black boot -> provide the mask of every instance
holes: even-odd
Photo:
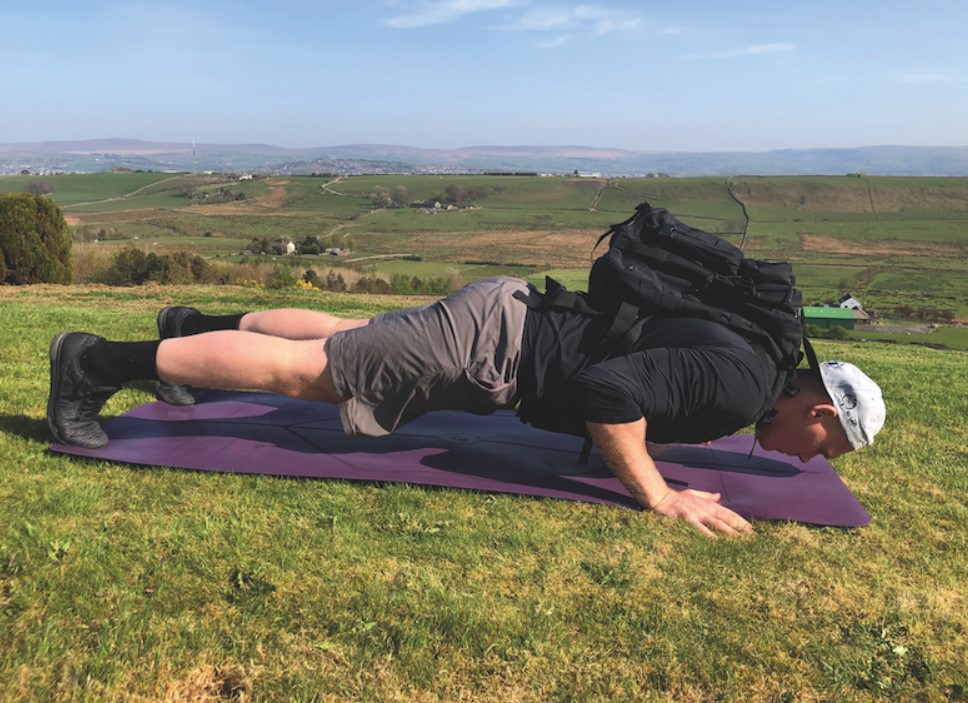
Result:
[[[162,309],[158,314],[157,321],[159,336],[162,340],[184,336],[182,329],[182,323],[189,317],[199,313],[198,309],[188,307],[174,307],[170,306]],[[177,406],[189,406],[195,404],[196,399],[189,386],[155,380],[155,393],[157,398],[166,403]]]
[[[81,357],[85,351],[104,339],[96,335],[73,332],[63,332],[53,339],[50,349],[50,391],[47,410],[47,419],[50,430],[59,442],[94,449],[106,445],[109,439],[98,423],[98,414],[107,400],[119,390],[120,386],[107,383],[82,369],[80,363]]]

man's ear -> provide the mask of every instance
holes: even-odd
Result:
[[[813,405],[810,409],[810,418],[823,419],[837,416],[838,414],[837,408],[833,404],[827,403],[820,403]]]

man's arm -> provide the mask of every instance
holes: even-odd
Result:
[[[602,455],[607,465],[640,504],[664,516],[683,519],[708,536],[715,536],[714,529],[730,535],[748,534],[753,531],[752,526],[742,517],[719,504],[720,495],[691,489],[677,491],[669,488],[660,474],[646,448],[646,422],[644,418],[631,423],[615,424],[586,423],[591,437]]]

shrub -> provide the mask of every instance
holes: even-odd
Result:
[[[183,284],[201,282],[221,282],[221,277],[203,257],[183,252],[159,255],[153,252],[146,253],[137,249],[126,249],[116,254],[112,263],[105,273],[103,282],[117,286],[127,286],[140,285],[150,282],[165,284]]]
[[[845,340],[850,338],[849,331],[845,328],[840,326],[836,326],[828,328],[823,328],[817,325],[809,324],[804,326],[803,332],[806,337],[812,339],[820,339]]]
[[[322,282],[318,274],[315,270],[311,269],[307,269],[303,276],[302,280],[309,284],[315,288],[322,288]]]
[[[326,290],[341,292],[345,292],[347,289],[347,285],[341,273],[330,270],[327,275],[325,286]]]
[[[48,198],[30,194],[15,193],[11,194],[0,194],[0,282],[13,284],[50,283],[70,283],[72,279],[71,240],[70,231],[60,209]]]
[[[363,276],[353,285],[353,292],[358,293],[381,294],[389,294],[393,292],[391,285],[384,279],[377,277],[371,277]]]
[[[127,249],[116,254],[112,266],[108,271],[106,283],[110,285],[123,286],[141,285],[150,281],[163,282],[167,280],[170,267],[155,253],[146,253],[137,249]]]
[[[273,268],[266,283],[267,288],[276,290],[294,287],[296,281],[296,277],[290,267],[280,264]]]
[[[409,277],[403,274],[393,274],[391,277],[390,286],[393,293],[399,295],[416,295],[443,296],[447,295],[455,290],[454,282],[450,279],[443,277],[432,277],[424,279],[415,276]]]
[[[102,283],[107,280],[108,272],[112,266],[114,253],[108,249],[95,244],[87,244],[81,243],[74,246],[72,254],[73,272],[73,280],[77,283]]]

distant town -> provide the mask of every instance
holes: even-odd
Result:
[[[830,149],[795,149],[764,152],[645,152],[605,148],[566,146],[472,147],[448,150],[386,145],[355,145],[300,149],[291,149],[261,145],[203,145],[108,139],[82,142],[45,142],[26,144],[0,144],[0,175],[41,175],[101,172],[122,169],[139,171],[243,173],[270,175],[325,175],[342,176],[396,174],[479,174],[524,175],[545,174],[605,177],[675,177],[749,175],[828,175],[864,174],[874,176],[968,176],[968,147],[928,147],[882,146]]]

